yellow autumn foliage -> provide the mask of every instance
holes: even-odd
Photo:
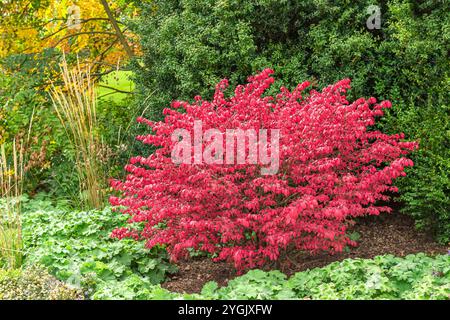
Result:
[[[37,53],[46,48],[58,48],[67,53],[80,53],[87,54],[94,61],[100,59],[107,64],[115,64],[128,58],[117,38],[101,2],[97,0],[53,0],[41,1],[41,5],[34,9],[28,0],[4,0],[0,9],[0,58],[17,53]],[[78,17],[81,21],[79,28],[68,28],[68,21],[72,18],[69,9],[74,6],[78,7],[79,13]],[[117,1],[109,1],[110,7],[115,14],[120,13],[124,8],[120,8]],[[132,15],[136,13],[133,8],[127,7],[127,15]],[[127,38],[133,39],[133,35],[126,34]]]

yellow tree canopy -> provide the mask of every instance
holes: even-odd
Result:
[[[95,64],[104,65],[114,65],[129,58],[131,52],[138,51],[137,42],[133,36],[119,20],[124,17],[131,17],[138,14],[130,1],[122,0],[116,1],[82,0],[75,1],[69,0],[0,0],[0,58],[11,54],[24,53],[37,53],[46,48],[58,48],[67,53],[74,53],[81,54]],[[124,50],[124,42],[129,47],[130,51]]]

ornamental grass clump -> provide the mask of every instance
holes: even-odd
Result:
[[[74,69],[70,69],[66,60],[64,58],[61,70],[63,82],[62,86],[52,86],[51,93],[51,97],[58,117],[65,130],[71,146],[75,153],[75,166],[77,171],[79,183],[79,187],[84,205],[90,208],[100,208],[104,203],[104,188],[105,180],[102,168],[98,160],[101,152],[101,143],[97,133],[98,124],[96,114],[96,92],[94,80],[91,76],[89,68],[82,67],[79,62]]]
[[[158,147],[149,157],[139,156],[133,157],[125,168],[128,173],[125,181],[113,180],[112,187],[120,193],[110,198],[110,203],[129,216],[130,227],[116,229],[111,236],[119,238],[129,237],[146,242],[147,247],[165,245],[173,261],[189,257],[190,248],[208,252],[215,261],[232,261],[240,271],[277,260],[293,249],[314,253],[325,250],[330,253],[341,252],[345,246],[355,244],[346,234],[347,227],[355,217],[391,212],[390,208],[382,204],[389,199],[388,193],[398,191],[392,184],[395,178],[405,175],[404,168],[414,164],[405,156],[418,146],[415,142],[403,142],[403,134],[388,135],[373,129],[376,118],[383,116],[383,109],[391,107],[390,101],[377,102],[375,98],[360,98],[353,102],[346,101],[345,93],[350,87],[350,79],[345,79],[325,88],[321,92],[311,89],[307,93],[308,82],[301,83],[291,91],[283,87],[274,98],[264,93],[273,83],[272,70],[267,69],[249,79],[249,84],[237,86],[230,98],[225,97],[228,81],[223,79],[217,86],[213,99],[208,101],[197,96],[193,103],[177,101],[164,111],[165,120],[157,123],[139,117],[138,122],[147,124],[152,130],[152,134],[137,136],[138,141]],[[262,173],[261,153],[257,162],[233,163],[199,161],[195,149],[199,147],[198,141],[192,141],[196,121],[201,121],[203,130],[213,129],[223,134],[230,129],[279,130],[278,170],[268,174]],[[181,128],[189,132],[182,138],[186,144],[193,143],[193,152],[183,155],[183,159],[192,161],[173,161],[173,152],[181,141],[172,137]],[[221,143],[204,134],[203,157],[218,155]],[[250,135],[245,140],[246,160],[250,158]],[[237,150],[235,146],[226,150],[224,157]]]
[[[0,147],[0,268],[11,269],[15,269],[21,267],[23,253],[21,217],[21,199],[23,188],[25,157],[24,145],[15,139],[14,140],[11,147],[11,151],[9,153],[4,143]]]

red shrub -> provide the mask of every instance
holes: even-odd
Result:
[[[318,92],[314,90],[305,95],[306,81],[290,92],[284,87],[275,98],[262,95],[273,82],[268,69],[249,79],[249,84],[236,88],[234,97],[225,100],[223,91],[227,86],[227,80],[219,82],[212,102],[196,97],[195,103],[174,102],[171,109],[165,109],[166,121],[154,123],[141,118],[137,121],[150,125],[154,131],[154,135],[138,136],[137,140],[161,147],[149,157],[134,157],[125,168],[129,173],[125,181],[113,181],[112,186],[121,193],[121,197],[111,197],[111,203],[130,215],[130,228],[116,229],[112,235],[119,238],[128,237],[145,240],[148,247],[166,245],[173,261],[188,256],[188,248],[200,249],[215,254],[215,260],[232,260],[238,269],[260,266],[269,260],[276,260],[283,250],[295,248],[299,250],[339,252],[348,244],[353,244],[346,236],[346,228],[353,217],[378,214],[383,211],[390,211],[389,207],[376,205],[378,200],[388,200],[387,191],[397,191],[392,185],[393,179],[405,175],[404,167],[413,165],[412,161],[403,157],[417,146],[412,142],[400,142],[404,134],[390,135],[368,129],[391,103],[387,100],[377,104],[375,98],[365,99],[361,98],[352,103],[347,102],[344,94],[350,86],[350,79],[343,80]],[[261,175],[259,164],[224,165],[220,164],[174,164],[171,159],[171,152],[176,142],[172,141],[171,134],[176,128],[184,128],[193,133],[194,120],[203,120],[203,129],[216,128],[223,132],[227,129],[270,128],[280,130],[280,169],[275,175]],[[140,228],[133,223],[144,222],[145,226]]]

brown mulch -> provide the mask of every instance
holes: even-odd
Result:
[[[340,261],[347,258],[372,258],[377,255],[390,254],[401,256],[422,252],[431,255],[446,253],[448,247],[437,244],[429,234],[417,231],[411,218],[398,213],[367,217],[358,220],[355,226],[351,228],[350,232],[354,231],[359,234],[358,247],[351,249],[347,252],[333,255],[326,254],[312,255],[301,253],[290,254],[289,260],[272,267],[290,275],[296,272],[323,266],[335,261]],[[179,292],[196,293],[200,292],[204,284],[209,281],[215,281],[221,286],[226,285],[229,280],[237,276],[234,268],[231,263],[213,262],[209,258],[202,257],[180,262],[178,272],[170,277],[162,286],[171,291]],[[270,268],[263,268],[269,271]]]

